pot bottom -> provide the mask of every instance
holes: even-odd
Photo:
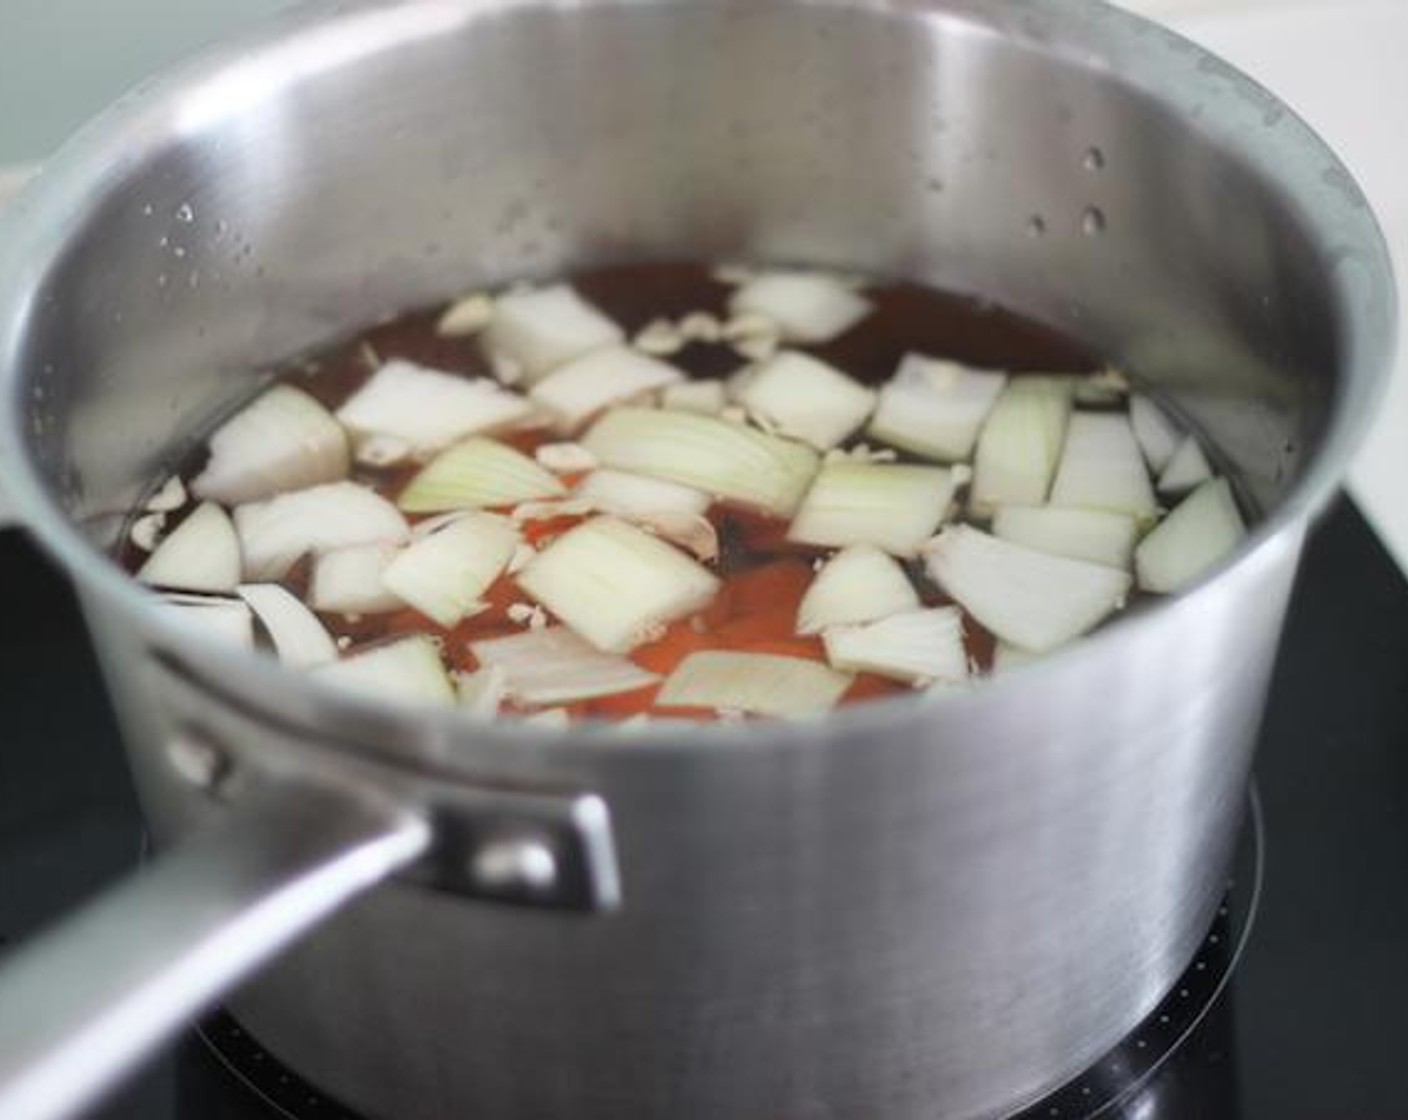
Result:
[[[1081,1074],[1041,1100],[1008,1115],[1010,1120],[1085,1120],[1110,1115],[1140,1094],[1175,1056],[1217,1004],[1244,950],[1254,920],[1261,891],[1263,863],[1263,830],[1259,802],[1254,790],[1224,900],[1208,933],[1190,965],[1159,1005],[1124,1039]],[[269,1116],[298,1120],[363,1120],[359,1116],[282,1064],[229,1014],[219,1011],[201,1023],[197,1034],[219,1063],[260,1101]]]

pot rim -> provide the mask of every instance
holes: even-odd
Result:
[[[382,45],[435,34],[470,18],[472,8],[539,6],[549,0],[318,0],[205,52],[130,91],[78,133],[31,181],[0,222],[0,469],[22,524],[86,597],[117,609],[210,680],[245,679],[244,696],[304,695],[324,710],[425,728],[451,739],[473,734],[495,745],[602,752],[715,752],[727,748],[815,749],[822,738],[880,739],[896,724],[920,721],[936,708],[921,695],[857,704],[815,721],[649,727],[626,735],[612,724],[582,724],[561,732],[508,720],[482,721],[460,713],[364,698],[285,668],[267,655],[244,652],[172,624],[154,608],[158,600],[87,539],[60,507],[29,454],[24,374],[18,360],[38,284],[101,192],[141,163],[141,133],[162,128],[174,103],[258,54],[300,50],[312,41],[367,23],[349,42]],[[1345,370],[1320,444],[1275,510],[1256,524],[1240,550],[1185,591],[1147,611],[1122,617],[1062,651],[942,698],[943,705],[995,702],[1043,674],[1078,671],[1121,641],[1158,625],[1172,612],[1195,612],[1234,571],[1249,573],[1280,562],[1335,493],[1385,394],[1396,335],[1395,281],[1382,229],[1349,170],[1312,128],[1271,92],[1203,48],[1147,19],[1092,0],[1079,12],[1061,0],[1029,0],[1022,12],[1084,33],[1057,43],[1031,33],[1033,45],[1088,69],[1114,69],[1094,48],[1106,42],[1135,52],[1166,48],[1163,65],[1121,67],[1121,81],[1165,107],[1189,79],[1233,82],[1247,111],[1277,116],[1258,133],[1240,129],[1233,113],[1207,115],[1199,124],[1215,139],[1235,147],[1295,195],[1302,221],[1337,227],[1338,243],[1348,245],[1331,280],[1341,319]],[[982,18],[975,0],[850,0],[849,6],[878,16]],[[403,767],[426,762],[383,747],[362,743],[369,752]],[[802,5],[830,6],[835,0],[794,0]],[[596,0],[601,6],[629,4],[634,0]]]

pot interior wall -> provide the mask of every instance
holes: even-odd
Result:
[[[389,314],[478,285],[620,259],[745,258],[898,274],[984,295],[1077,334],[1156,385],[1213,440],[1256,503],[1272,506],[1305,463],[1341,395],[1343,327],[1327,261],[1337,250],[1305,217],[1306,198],[1273,183],[1272,171],[1305,145],[1300,126],[1176,40],[1151,34],[1129,46],[1125,16],[1073,4],[749,3],[692,4],[423,3],[370,7],[245,54],[166,99],[139,93],[117,112],[139,123],[142,148],[92,146],[79,158],[105,161],[100,191],[69,199],[63,249],[37,279],[38,297],[17,345],[30,405],[30,436],[54,488],[103,544],[162,465],[250,391],[271,365]]]

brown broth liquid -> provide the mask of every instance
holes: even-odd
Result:
[[[891,283],[866,289],[875,310],[851,331],[825,346],[800,347],[862,381],[876,386],[889,379],[906,353],[917,352],[991,369],[1080,373],[1100,369],[1099,357],[1073,339],[985,302],[908,283]],[[814,574],[813,563],[832,551],[795,546],[786,541],[787,522],[718,506],[709,514],[719,531],[721,551],[716,570],[724,582],[722,592],[706,611],[671,625],[661,639],[633,650],[632,661],[665,675],[690,653],[711,649],[780,654],[825,661],[821,640],[794,635],[797,605]],[[443,308],[409,314],[375,328],[285,372],[284,379],[304,389],[334,411],[360,387],[383,360],[399,357],[438,369],[478,376],[493,376],[476,340],[443,338],[434,329]],[[676,319],[703,310],[725,319],[730,287],[714,279],[710,267],[693,263],[615,266],[570,277],[577,290],[632,335],[656,318]],[[321,619],[335,637],[349,639],[353,650],[402,635],[425,632],[439,639],[447,666],[454,672],[477,669],[470,643],[523,632],[523,625],[508,618],[510,605],[530,602],[506,575],[485,596],[489,609],[446,631],[412,609],[357,618],[325,614]],[[712,711],[655,710],[653,689],[569,706],[573,718],[622,719],[641,713],[704,719],[717,718]],[[694,343],[668,360],[695,378],[725,378],[747,363],[730,346]],[[354,468],[353,479],[371,486],[394,502],[420,465],[390,469]],[[909,687],[872,674],[860,674],[844,699],[846,703],[908,693]],[[964,622],[970,657],[979,670],[990,669],[995,642],[970,616]],[[540,549],[583,519],[576,517],[526,524],[527,541]],[[907,567],[926,607],[952,602],[927,578],[918,562]],[[535,430],[503,438],[525,452],[563,437]],[[306,600],[309,563],[303,562],[282,582]],[[145,557],[128,545],[122,559],[133,572]],[[188,480],[202,465],[196,460],[180,472]]]

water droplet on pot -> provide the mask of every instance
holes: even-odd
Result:
[[[1038,214],[1031,217],[1027,223],[1027,229],[1028,235],[1034,238],[1041,238],[1047,233],[1047,223],[1043,216]]]
[[[1094,237],[1102,235],[1107,227],[1107,220],[1105,214],[1097,207],[1092,206],[1085,211],[1082,220],[1082,230],[1085,235]]]
[[[1084,160],[1084,165],[1088,170],[1095,171],[1103,170],[1106,165],[1106,158],[1102,149],[1093,145],[1086,153]]]
[[[180,205],[175,212],[175,217],[177,221],[183,224],[191,224],[195,219],[195,214],[193,208],[187,203]]]

